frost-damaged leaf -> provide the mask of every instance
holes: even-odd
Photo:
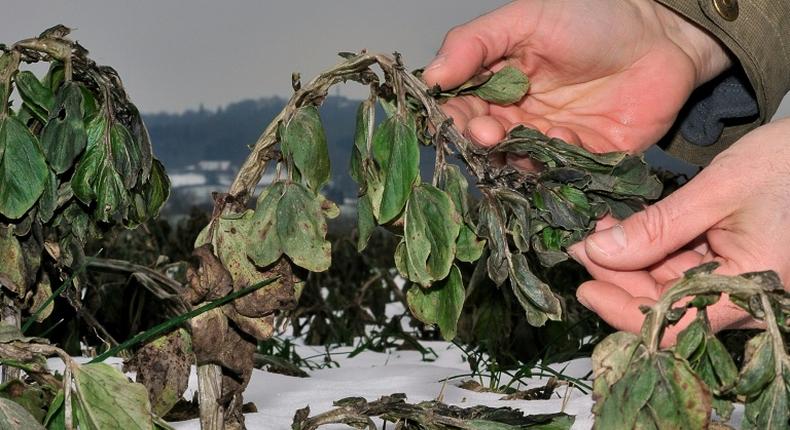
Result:
[[[50,112],[54,103],[54,96],[52,90],[44,86],[32,72],[28,71],[24,71],[17,73],[14,79],[17,88],[24,102],[36,118],[43,123],[46,123]]]
[[[400,115],[395,115],[384,121],[375,131],[372,144],[373,159],[378,167],[378,175],[369,178],[368,183],[371,188],[380,188],[380,194],[375,192],[371,193],[373,211],[381,225],[388,222],[400,214],[408,200],[414,184],[419,176],[419,150],[415,120],[411,115],[405,118]]]
[[[474,90],[473,94],[487,101],[501,105],[507,105],[515,103],[522,99],[529,90],[530,84],[528,77],[520,70],[516,66],[508,65],[496,72],[483,84]]]
[[[744,418],[741,428],[745,430],[780,429],[787,429],[790,425],[789,421],[790,413],[790,390],[788,385],[778,376],[766,387],[755,396],[747,397],[744,413]],[[783,373],[790,371],[786,365]]]
[[[433,281],[444,279],[449,273],[456,251],[455,243],[460,229],[461,219],[448,195],[440,189],[427,184],[421,184],[414,189],[407,205],[404,218],[404,237],[409,279],[424,286],[430,286]]]
[[[350,165],[350,175],[359,185],[364,185],[365,180],[363,166],[364,160],[369,157],[368,151],[370,147],[372,138],[372,131],[374,127],[375,117],[375,100],[367,99],[360,103],[357,111],[354,141],[354,147],[352,151]]]
[[[671,354],[662,352],[657,354],[653,362],[657,369],[659,377],[647,407],[657,428],[687,428],[702,429],[708,426],[711,404],[711,396],[705,384],[693,372],[684,360],[679,360]]]
[[[154,160],[152,152],[152,146],[149,135],[141,116],[135,107],[130,104],[126,106],[132,111],[129,122],[129,131],[133,137],[140,155],[141,172],[140,173],[140,182],[148,181],[152,168],[152,164]],[[86,108],[86,113],[90,112],[90,109]]]
[[[281,148],[286,159],[290,159],[307,186],[312,190],[317,192],[329,179],[330,171],[330,162],[327,141],[317,107],[311,105],[298,108],[287,122],[282,124],[280,130]]]
[[[0,321],[0,343],[7,343],[16,341],[25,342],[33,342],[46,343],[47,341],[40,338],[23,336],[20,329],[14,325],[3,322]]]
[[[609,391],[605,397],[596,399],[595,412],[597,416],[594,428],[598,430],[620,430],[633,429],[641,409],[647,404],[652,395],[659,377],[658,371],[651,360],[644,355],[628,364],[623,376],[611,386]],[[599,407],[597,402],[602,402]]]
[[[0,213],[8,218],[15,219],[21,218],[35,203],[43,191],[47,180],[48,170],[43,154],[37,140],[23,124],[15,117],[0,118]]]
[[[415,285],[408,290],[407,297],[410,310],[421,322],[428,324],[437,324],[445,340],[450,341],[455,338],[457,331],[457,323],[461,313],[465,297],[465,292],[460,272],[457,267],[453,266],[447,278],[425,289]]]
[[[110,135],[110,144],[113,166],[123,179],[123,184],[126,189],[132,189],[137,183],[141,169],[141,159],[139,150],[136,142],[126,127],[119,123],[113,123],[109,131]]]
[[[254,214],[251,219],[247,254],[259,267],[265,267],[275,262],[282,255],[283,247],[276,229],[277,213],[277,208],[284,192],[285,184],[278,181],[264,188],[259,196]]]
[[[180,400],[187,387],[191,366],[195,359],[192,350],[192,342],[189,333],[184,329],[178,329],[147,343],[138,350],[133,357],[125,366],[124,371],[136,371],[136,381],[146,387],[153,411],[156,415],[163,416]]]
[[[327,224],[316,195],[300,184],[292,183],[285,185],[284,193],[278,203],[276,213],[276,228],[283,251],[297,265],[313,272],[319,272],[327,270],[331,263],[331,245],[325,238],[327,231]]]
[[[24,252],[18,240],[14,234],[11,227],[4,228],[0,226],[0,285],[20,296],[24,296],[27,286],[26,266]]]
[[[508,264],[506,256],[508,252],[508,244],[505,231],[505,217],[504,210],[501,205],[496,199],[489,197],[485,197],[481,202],[479,208],[479,217],[477,234],[481,237],[486,238],[490,252],[487,262],[487,271],[490,278],[497,285],[501,285],[508,276]]]
[[[736,393],[743,395],[750,396],[758,394],[766,385],[774,379],[775,359],[772,342],[769,333],[763,332],[754,337],[747,342],[744,355],[744,364],[741,369],[735,389]]]
[[[486,239],[480,239],[472,229],[465,223],[462,223],[456,243],[456,257],[459,261],[468,262],[475,262],[481,257],[486,245]]]
[[[366,248],[369,239],[376,227],[376,223],[373,213],[373,209],[370,201],[370,197],[367,194],[359,197],[357,211],[358,220],[357,225],[357,251],[361,252]]]
[[[550,288],[531,272],[524,254],[512,254],[509,259],[509,275],[511,284],[514,294],[524,309],[528,312],[530,311],[530,304],[545,314],[549,319],[558,320],[561,318],[562,309],[558,298],[551,292]]]
[[[84,419],[80,420],[80,424],[91,430],[118,429],[153,429],[152,413],[146,389],[142,384],[132,383],[119,371],[105,363],[94,363],[73,367],[74,386],[76,395]]]
[[[171,185],[170,180],[166,173],[163,164],[158,160],[154,159],[151,164],[148,181],[142,186],[142,195],[145,202],[146,212],[146,216],[151,219],[158,217],[159,212],[169,198]]]
[[[86,205],[96,199],[96,215],[99,220],[107,222],[117,210],[127,207],[129,196],[126,187],[131,181],[132,175],[136,183],[137,171],[132,168],[133,162],[125,145],[129,144],[130,140],[128,133],[122,125],[108,126],[107,119],[100,114],[88,124],[88,141],[85,153],[80,160],[71,181],[71,185],[75,196]]]
[[[598,382],[604,382],[603,387],[608,387],[612,385],[622,377],[635,352],[640,345],[640,339],[637,335],[627,332],[617,332],[608,336],[595,347],[591,358],[597,392]]]
[[[450,164],[445,164],[443,171],[443,176],[444,180],[441,188],[450,196],[458,212],[466,222],[472,224],[470,219],[469,208],[468,182],[461,172],[458,166]]]
[[[41,133],[41,144],[49,164],[58,175],[71,168],[76,158],[84,149],[87,143],[87,135],[83,119],[83,97],[80,85],[73,82],[65,82],[57,92],[53,108],[50,112],[48,121]]]
[[[44,428],[24,407],[11,400],[0,397],[0,429],[19,430],[44,430]]]
[[[51,170],[47,169],[48,171],[43,192],[38,202],[38,210],[36,214],[39,220],[43,223],[47,223],[52,217],[58,205],[58,180],[54,173]]]
[[[30,308],[31,311],[37,311],[52,295],[51,283],[49,277],[46,272],[42,272],[41,279],[37,284]],[[40,323],[44,321],[52,312],[54,308],[54,302],[50,301],[45,308],[42,309],[36,316],[36,321]]]

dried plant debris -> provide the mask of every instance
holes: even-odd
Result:
[[[313,430],[325,425],[342,423],[358,429],[377,429],[372,418],[379,418],[395,424],[396,428],[406,430],[502,430],[533,429],[554,430],[569,429],[574,421],[574,417],[562,413],[542,415],[525,415],[518,411],[507,407],[495,408],[484,406],[476,406],[465,408],[448,405],[435,401],[422,402],[415,404],[407,403],[405,394],[392,394],[371,402],[359,397],[351,397],[338,400],[333,404],[338,408],[310,417],[309,407],[298,410],[293,419],[292,430]]]

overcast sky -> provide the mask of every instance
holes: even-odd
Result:
[[[305,81],[337,61],[336,52],[363,49],[385,52],[397,50],[403,54],[408,68],[415,68],[428,62],[438,48],[446,31],[453,26],[469,20],[506,2],[502,0],[219,0],[3,0],[5,13],[0,18],[0,41],[7,43],[38,34],[42,30],[58,23],[78,29],[71,35],[90,50],[94,61],[115,67],[119,71],[132,98],[143,112],[180,111],[199,107],[215,108],[238,100],[273,95],[289,96],[291,71],[300,71]],[[360,97],[363,92],[343,88],[342,94]],[[786,101],[780,115],[790,115],[790,107]]]

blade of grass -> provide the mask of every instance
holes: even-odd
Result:
[[[232,293],[222,298],[215,300],[197,308],[170,319],[123,342],[99,355],[90,361],[90,363],[100,362],[108,358],[117,354],[121,351],[158,336],[194,317],[241,297],[276,281],[280,277],[273,277],[238,291]]]

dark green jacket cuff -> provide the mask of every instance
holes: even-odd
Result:
[[[717,154],[751,130],[769,121],[776,111],[783,97],[790,88],[790,2],[782,0],[676,0],[656,0],[707,31],[722,42],[738,61],[740,66],[728,71],[728,75],[737,75],[742,70],[760,109],[756,116],[735,118],[731,121],[727,121],[719,139],[711,145],[703,146],[693,143],[683,137],[680,125],[690,111],[713,90],[714,82],[697,90],[680,116],[676,125],[660,144],[667,151],[694,164],[705,165]]]

